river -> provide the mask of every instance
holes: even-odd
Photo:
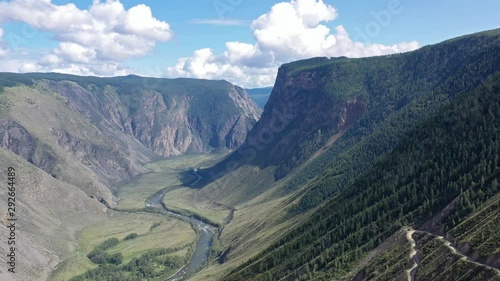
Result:
[[[213,238],[216,232],[216,228],[213,226],[194,218],[174,213],[165,209],[161,203],[162,198],[166,192],[166,189],[150,197],[146,202],[151,207],[160,208],[168,213],[172,216],[180,220],[192,224],[199,234],[199,238],[197,242],[191,259],[187,265],[182,268],[176,273],[165,280],[166,281],[178,281],[196,272],[205,265],[209,257],[212,241]]]

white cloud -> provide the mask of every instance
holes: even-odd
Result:
[[[131,34],[151,40],[166,41],[172,38],[172,33],[169,24],[165,22],[160,21],[153,17],[151,9],[147,6],[142,4],[137,6],[133,7],[123,14],[123,25],[120,24],[116,26],[118,30],[123,26],[125,34]]]
[[[321,0],[293,0],[289,2],[282,2],[275,5],[269,11],[252,22],[251,26],[256,45],[239,42],[226,42],[226,51],[220,55],[214,55],[210,49],[197,50],[191,57],[179,59],[175,67],[168,68],[166,73],[168,77],[182,76],[202,78],[214,78],[225,79],[237,84],[248,87],[255,87],[272,85],[279,65],[290,61],[319,56],[333,57],[337,56],[360,57],[380,55],[414,50],[420,46],[417,42],[404,42],[390,46],[379,44],[367,44],[353,41],[343,26],[339,25],[332,30],[324,24],[337,19],[337,11],[333,6],[326,4]],[[254,75],[257,77],[248,77]]]
[[[25,73],[33,72],[37,72],[38,70],[39,69],[37,64],[35,63],[23,63],[19,69],[20,72]]]
[[[245,25],[247,22],[243,20],[231,19],[194,19],[193,18],[192,23],[197,24],[203,24],[221,26],[236,26]]]
[[[4,59],[0,61],[0,72],[17,72],[21,73],[32,72],[54,72],[63,73],[86,76],[115,76],[126,75],[134,73],[133,71],[117,62],[95,62],[87,64],[83,64],[63,62],[56,56],[48,55],[39,60],[19,59]]]
[[[37,31],[52,32],[60,43],[58,47],[38,61],[39,69],[44,69],[48,68],[75,72],[77,67],[82,72],[99,70],[98,65],[111,66],[100,69],[100,73],[107,73],[112,69],[117,67],[119,61],[129,58],[142,56],[152,51],[158,42],[164,42],[170,40],[173,34],[169,24],[154,17],[150,8],[145,5],[138,5],[126,10],[119,0],[94,1],[88,10],[81,10],[73,4],[57,5],[48,0],[13,0],[9,2],[0,2],[0,23],[11,21],[26,23]],[[20,42],[34,38],[33,33],[29,36],[24,35]],[[19,71],[32,68],[30,63],[26,67],[19,66]],[[10,62],[10,66],[19,64]]]
[[[267,67],[260,66],[256,67],[248,66],[241,64],[232,63],[225,55],[219,56],[215,56],[210,48],[206,48],[195,51],[192,57],[188,58],[181,58],[175,66],[167,69],[167,76],[172,77],[187,77],[209,79],[225,79],[229,81],[238,81],[239,85],[271,85],[274,81],[274,77],[276,69],[274,65]]]
[[[59,48],[54,50],[54,54],[58,55],[68,61],[76,62],[81,63],[88,63],[94,60],[96,56],[96,51],[92,48],[87,48],[81,45],[75,43],[65,42],[61,42]]]
[[[34,62],[36,61],[28,62],[26,60],[12,59],[6,59],[1,61],[0,66],[0,72],[23,72],[22,70],[26,69],[28,67],[24,67],[24,64],[36,63]]]
[[[60,64],[62,61],[63,60],[59,57],[55,55],[51,54],[41,57],[43,58],[39,60],[39,64],[43,66],[48,66]]]

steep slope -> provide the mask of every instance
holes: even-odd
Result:
[[[90,198],[79,188],[56,179],[42,170],[37,168],[29,163],[23,158],[0,146],[0,179],[4,185],[0,190],[0,205],[2,217],[0,232],[1,237],[6,238],[10,236],[9,230],[6,226],[11,222],[6,220],[10,217],[7,212],[9,190],[8,181],[8,168],[12,166],[15,170],[15,216],[16,222],[15,236],[16,274],[8,273],[7,255],[10,251],[9,247],[14,245],[7,245],[6,240],[0,243],[0,250],[2,254],[0,266],[0,280],[4,281],[16,280],[20,281],[29,280],[47,280],[49,273],[75,250],[74,240],[77,234],[82,228],[105,218],[106,208],[98,202]]]
[[[260,111],[243,90],[227,82],[189,79],[153,79],[134,76],[107,78],[85,77],[56,74],[22,74],[0,73],[1,94],[0,131],[1,145],[14,152],[57,178],[82,188],[88,195],[101,198],[111,203],[113,199],[110,190],[140,174],[147,172],[141,165],[157,157],[166,157],[188,153],[206,153],[214,151],[226,151],[234,149],[244,141],[246,134],[259,118]]]
[[[307,222],[282,236],[276,243],[229,274],[225,280],[329,280],[343,276],[361,258],[404,225],[421,225],[455,201],[458,206],[453,213],[459,212],[460,216],[454,218],[455,224],[463,222],[464,212],[472,212],[467,203],[471,201],[479,207],[499,192],[498,183],[500,172],[500,142],[500,72],[474,90],[459,96],[441,109],[439,114],[419,123],[401,139],[397,147],[356,179],[354,183],[320,208]],[[485,273],[476,268],[466,280],[480,279]],[[494,254],[498,246],[492,246]]]
[[[401,276],[404,271],[411,274],[415,280],[500,280],[500,243],[498,237],[499,230],[500,192],[485,202],[481,188],[478,193],[465,191],[459,200],[455,200],[419,229],[404,228],[388,239],[359,263],[350,274],[346,275],[342,280],[402,280]],[[415,242],[412,246],[404,237],[406,233]],[[498,185],[498,181],[494,180],[492,185]],[[410,249],[415,249],[411,254]]]
[[[286,64],[281,67],[269,101],[258,123],[249,133],[243,145],[228,157],[213,167],[199,172],[204,178],[198,185],[206,185],[214,181],[222,196],[218,200],[225,201],[224,194],[243,193],[239,198],[226,201],[235,204],[244,202],[266,191],[278,180],[286,181],[277,196],[289,194],[309,185],[312,189],[303,191],[295,198],[300,201],[297,211],[301,212],[313,208],[353,182],[355,178],[398,144],[399,140],[419,122],[436,114],[441,107],[457,96],[473,89],[489,76],[500,70],[500,29],[463,37],[426,47],[413,52],[388,56],[355,59],[341,58],[318,58]],[[220,179],[229,174],[237,178],[252,177],[248,171],[263,170],[255,179],[268,177],[271,172],[275,181],[242,183],[239,190],[234,191],[235,182]],[[327,177],[321,185],[313,183],[320,177]]]

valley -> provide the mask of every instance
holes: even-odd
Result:
[[[162,208],[149,206],[148,213],[143,212],[149,198],[164,188],[177,189],[181,183],[179,172],[215,160],[239,145],[258,118],[260,111],[242,89],[227,82],[190,79],[154,79],[132,76],[108,78],[84,77],[52,73],[42,74],[26,74],[0,73],[0,154],[2,168],[15,167],[22,175],[18,184],[19,216],[23,221],[18,238],[24,246],[20,249],[19,274],[12,276],[5,269],[6,263],[0,265],[0,280],[68,280],[72,275],[75,280],[112,274],[133,278],[136,274],[166,278],[191,261],[192,252],[206,254],[213,232],[204,239],[198,239],[199,233],[208,230],[190,225],[195,221],[170,220]],[[106,250],[96,252],[99,262],[120,261],[119,266],[100,268],[85,256],[108,239],[118,239],[118,245]],[[159,229],[144,233],[139,228],[156,224],[161,221]],[[192,263],[188,273],[205,263],[207,257]],[[155,266],[145,268],[144,261],[155,259]],[[125,241],[123,236],[130,234],[138,238]],[[203,246],[196,247],[196,241],[203,241]],[[220,111],[218,115],[211,115],[212,110]],[[128,227],[122,221],[134,222]],[[163,213],[161,220],[155,213]]]
[[[360,58],[318,57],[284,64],[279,68],[274,88],[254,89],[254,94],[262,99],[263,113],[243,89],[224,81],[146,78],[132,75],[112,78],[84,77],[56,74],[22,74],[0,73],[0,153],[2,170],[14,165],[20,174],[19,211],[25,224],[20,227],[20,241],[25,241],[34,257],[22,261],[22,274],[14,280],[105,281],[180,281],[348,281],[429,280],[500,281],[500,28],[448,40],[407,53]],[[0,267],[0,279],[5,276],[4,267]]]
[[[98,267],[86,257],[92,249],[107,239],[114,238],[121,240],[131,234],[138,234],[137,238],[125,241],[107,251],[110,255],[120,253],[124,256],[121,264],[126,264],[151,250],[164,248],[170,251],[169,256],[183,260],[182,267],[173,269],[151,280],[179,280],[196,272],[207,263],[211,250],[212,244],[217,228],[190,216],[180,214],[188,210],[174,208],[174,213],[164,209],[163,200],[170,190],[182,190],[190,188],[181,186],[181,172],[209,164],[221,157],[221,155],[213,155],[201,154],[180,156],[149,163],[145,166],[150,172],[119,188],[118,193],[118,203],[105,220],[81,230],[76,248],[76,254],[59,266],[52,276],[52,280],[69,280]],[[210,212],[195,213],[203,216]],[[171,209],[167,203],[165,207]]]
[[[193,168],[199,167],[202,165],[208,165],[224,155],[195,154],[197,155],[185,155],[172,157],[165,160],[154,161],[143,166],[151,172],[137,178],[123,186],[117,191],[117,204],[115,208],[122,210],[141,209],[145,208],[145,201],[154,194],[159,191],[165,189],[169,191],[178,189],[182,187],[181,173]]]

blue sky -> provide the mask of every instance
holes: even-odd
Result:
[[[75,1],[23,0],[0,1],[0,71],[21,72],[52,71],[86,75],[111,76],[133,73],[146,76],[222,79],[247,87],[272,86],[278,66],[289,61],[316,56],[341,56],[359,57],[409,51],[423,46],[461,35],[500,27],[500,0],[481,0],[475,1],[453,0],[382,0],[361,1],[301,0],[287,1],[209,0],[160,1],[116,0],[99,1],[83,0]]]

